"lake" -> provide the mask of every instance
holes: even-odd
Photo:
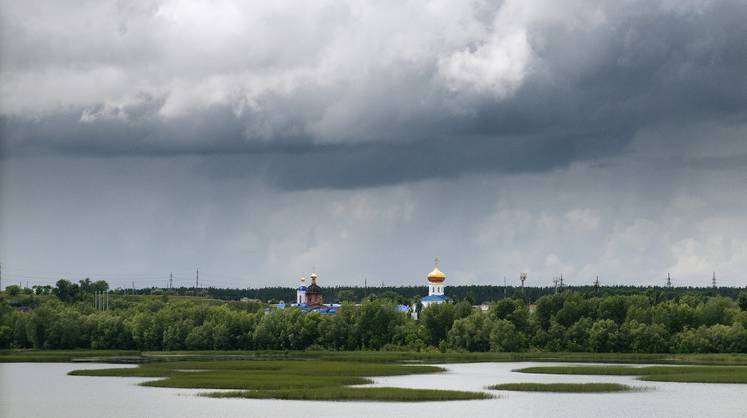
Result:
[[[177,418],[202,417],[285,417],[290,416],[357,417],[384,416],[388,418],[403,417],[476,417],[480,416],[533,417],[747,417],[747,385],[641,382],[630,376],[587,376],[527,374],[515,373],[512,369],[553,363],[511,362],[505,363],[440,364],[449,371],[440,374],[399,376],[375,378],[375,386],[389,386],[482,391],[489,384],[517,382],[614,382],[650,388],[646,391],[622,393],[595,394],[533,393],[494,391],[501,398],[491,400],[407,403],[385,402],[333,402],[230,399],[215,399],[196,396],[201,390],[140,387],[138,383],[149,379],[135,378],[66,376],[67,372],[76,369],[114,367],[104,364],[39,363],[0,363],[0,415],[5,418],[45,417],[76,418],[172,417]]]

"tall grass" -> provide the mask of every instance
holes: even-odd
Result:
[[[747,366],[733,366],[729,367],[719,366],[655,366],[637,367],[615,366],[540,366],[513,370],[517,372],[548,374],[583,375],[620,375],[639,376],[639,380],[649,381],[672,382],[710,383],[747,383]]]
[[[447,390],[414,389],[387,387],[369,387],[365,388],[345,387],[302,389],[292,389],[268,391],[244,391],[207,393],[205,396],[221,398],[282,399],[294,400],[361,401],[367,400],[411,402],[490,399],[496,397],[490,394],[482,392],[470,392]]]
[[[387,376],[441,372],[442,368],[433,366],[372,363],[353,361],[299,360],[231,360],[227,361],[178,361],[144,364],[136,368],[120,368],[76,370],[68,373],[77,376],[110,376],[153,377],[159,379],[143,382],[143,386],[208,389],[237,389],[242,391],[222,392],[210,396],[223,397],[243,397],[289,399],[348,400],[428,400],[483,399],[490,396],[480,392],[438,391],[391,388],[356,388],[348,386],[372,383],[371,376]]]
[[[90,361],[121,363],[160,361],[250,360],[295,360],[307,359],[335,361],[352,361],[370,363],[417,362],[426,363],[489,362],[524,361],[582,362],[680,364],[721,365],[747,365],[747,354],[651,354],[629,353],[568,353],[540,352],[509,353],[497,352],[476,353],[450,352],[443,353],[435,351],[423,352],[361,351],[340,352],[323,350],[317,351],[275,351],[271,350],[259,351],[192,351],[144,352],[121,350],[0,350],[0,362],[16,362],[43,361],[47,362]]]
[[[637,390],[635,388],[627,385],[615,383],[508,383],[506,384],[499,384],[488,386],[488,389],[515,391],[548,392],[582,393],[605,392],[616,392]]]

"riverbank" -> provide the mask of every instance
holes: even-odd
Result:
[[[170,361],[233,360],[310,359],[336,361],[359,361],[379,363],[457,363],[527,361],[550,362],[574,362],[579,363],[594,362],[633,364],[712,365],[747,365],[747,354],[734,353],[722,354],[662,354],[559,352],[526,352],[516,353],[494,352],[476,352],[472,353],[450,352],[343,351],[191,351],[77,350],[4,350],[0,351],[0,362],[95,362],[131,364]]]

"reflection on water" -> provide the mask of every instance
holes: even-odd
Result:
[[[445,365],[447,373],[376,378],[376,386],[391,386],[469,390],[481,390],[489,384],[516,382],[614,382],[654,388],[650,391],[627,393],[593,394],[528,393],[495,391],[502,398],[492,400],[414,403],[282,401],[274,400],[214,399],[195,396],[200,390],[189,390],[141,387],[136,384],[149,379],[135,378],[66,376],[67,372],[74,369],[112,367],[108,365],[48,363],[0,363],[0,416],[9,418],[24,417],[96,417],[175,417],[277,417],[300,416],[349,417],[476,417],[480,416],[539,417],[747,417],[747,386],[742,385],[641,382],[627,376],[561,376],[520,374],[510,371],[516,368],[532,366],[538,363],[481,363]]]

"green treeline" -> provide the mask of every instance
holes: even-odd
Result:
[[[47,294],[5,293],[0,304],[0,348],[68,348],[162,350],[200,350],[263,349],[286,350],[322,349],[338,350],[495,351],[537,351],[679,353],[747,352],[747,291],[742,291],[736,298],[690,293],[669,298],[659,291],[629,295],[601,295],[568,291],[542,296],[531,309],[519,298],[504,298],[492,304],[486,313],[474,308],[468,299],[452,304],[436,305],[422,311],[418,320],[395,309],[398,297],[369,297],[360,304],[344,303],[336,315],[305,314],[291,308],[280,310],[262,303],[211,300],[172,296],[136,296],[112,295],[108,310],[95,310],[90,294],[81,293],[80,286],[76,294],[53,289]]]

